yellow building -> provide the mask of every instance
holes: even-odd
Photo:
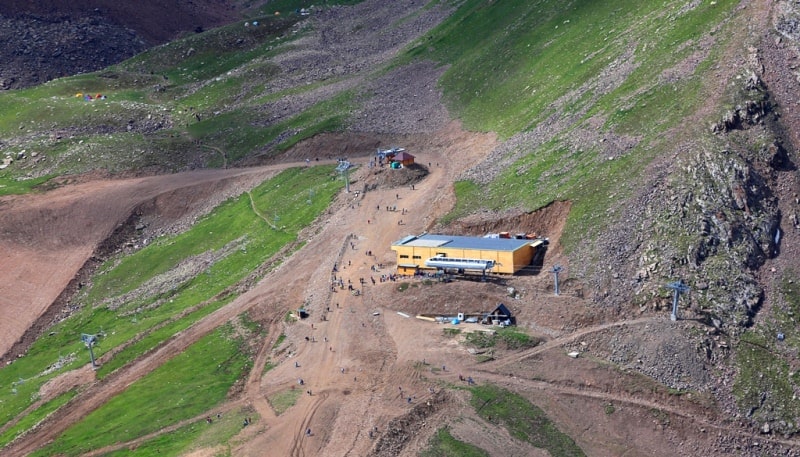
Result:
[[[425,234],[417,236],[408,236],[392,244],[391,249],[397,253],[397,262],[398,274],[413,274],[423,269],[433,270],[440,269],[467,270],[507,274],[513,274],[530,265],[538,249],[542,248],[544,244],[543,240],[504,238],[491,238]]]

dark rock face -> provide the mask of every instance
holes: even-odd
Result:
[[[15,89],[43,83],[53,79],[65,76],[98,70],[128,58],[146,49],[147,45],[134,31],[115,24],[99,16],[79,17],[44,18],[24,15],[15,17],[0,16],[0,40],[5,44],[0,52],[0,60],[4,61],[0,69],[0,90]]]
[[[95,71],[129,58],[151,46],[171,40],[183,33],[192,33],[233,21],[239,17],[239,9],[232,0],[164,0],[160,1],[144,0],[133,2],[108,2],[100,0],[6,0],[0,6],[0,63],[0,90],[16,89],[40,84],[59,77]]]

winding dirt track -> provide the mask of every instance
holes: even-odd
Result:
[[[376,214],[382,202],[397,201],[395,189],[366,193],[356,200],[353,194],[342,194],[339,209],[324,225],[319,234],[312,234],[305,248],[295,254],[252,289],[171,339],[155,351],[112,375],[87,387],[74,401],[7,448],[8,455],[25,455],[53,440],[68,427],[223,323],[252,308],[258,307],[276,323],[293,304],[309,300],[314,309],[335,308],[330,320],[315,325],[317,343],[302,348],[296,356],[302,359],[302,376],[308,378],[312,396],[303,396],[292,415],[276,422],[263,397],[258,400],[257,378],[249,379],[246,397],[257,399],[253,404],[271,431],[253,439],[255,448],[292,449],[291,455],[312,455],[324,444],[321,438],[330,439],[313,419],[314,412],[323,407],[335,408],[346,390],[349,405],[370,404],[370,393],[363,390],[366,385],[374,390],[389,381],[386,359],[393,352],[380,349],[378,354],[366,354],[368,360],[359,360],[363,348],[385,348],[393,346],[384,333],[358,331],[361,320],[372,309],[362,296],[329,293],[330,268],[336,263],[349,259],[365,272],[364,250],[370,249],[383,255],[375,261],[390,263],[392,253],[387,249],[391,242],[407,233],[419,233],[425,229],[424,224],[437,214],[429,213],[429,208],[446,211],[452,198],[449,184],[460,169],[445,166],[447,156],[469,142],[475,154],[486,154],[494,142],[493,137],[465,133],[454,123],[438,135],[452,141],[437,139],[433,148],[430,137],[424,140],[427,146],[418,158],[441,163],[414,192],[403,191],[403,205],[410,212],[402,226],[397,221],[399,212],[385,215]],[[73,245],[83,254],[70,262],[60,264],[61,282],[54,281],[51,275],[39,275],[46,297],[54,298],[91,254],[92,250],[139,204],[180,188],[194,188],[234,177],[240,187],[244,178],[253,184],[292,164],[245,170],[225,170],[119,181],[92,182],[63,188],[44,195],[10,199],[7,206],[15,221],[7,227],[26,226],[23,221],[41,221],[51,202],[64,202],[56,219],[60,227],[76,227],[81,220],[93,221],[87,229],[77,229],[61,236],[60,244]],[[298,376],[290,363],[271,371],[267,386],[284,385]],[[23,247],[37,246],[41,241],[27,239],[24,231],[16,235],[7,228],[4,237]],[[267,341],[256,360],[263,365],[271,344]],[[347,425],[347,434],[356,434],[363,423]],[[45,239],[59,231],[49,226],[39,237]],[[355,264],[350,272],[343,272],[349,281],[357,281]],[[330,249],[330,245],[339,245],[344,241],[344,256]],[[355,454],[363,454],[368,449],[346,444]],[[317,430],[312,437],[299,436],[310,426]],[[269,339],[277,338],[276,332],[272,327]],[[0,274],[10,275],[10,269],[6,268]],[[336,433],[345,423],[339,420]],[[330,342],[319,342],[321,335]],[[354,380],[363,372],[362,381]],[[345,367],[348,375],[339,372]]]

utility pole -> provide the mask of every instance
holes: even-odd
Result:
[[[348,171],[351,166],[350,162],[346,160],[340,160],[336,170],[342,174],[344,178],[346,187],[344,192],[348,193],[350,192],[349,183],[349,171]]]
[[[673,300],[673,305],[671,314],[670,319],[673,321],[677,321],[678,317],[677,314],[679,297],[681,293],[686,293],[691,289],[686,285],[684,284],[682,280],[672,282],[666,285],[667,288],[673,289],[674,293]]]
[[[560,293],[559,288],[558,275],[563,269],[561,265],[555,264],[551,271],[554,275],[554,293],[557,297]]]
[[[97,338],[95,335],[85,334],[81,334],[81,341],[85,344],[89,351],[90,355],[91,364],[93,369],[97,369],[98,368],[95,362],[93,351],[93,345],[97,342]]]

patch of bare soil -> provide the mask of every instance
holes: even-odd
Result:
[[[386,188],[409,187],[419,182],[427,176],[429,170],[423,165],[415,163],[399,169],[391,169],[386,166],[379,167],[375,166],[364,176],[363,180],[357,183],[362,185],[356,187],[364,190],[362,191],[370,191],[382,188]]]
[[[42,386],[39,391],[39,395],[42,402],[48,401],[63,393],[92,382],[96,379],[95,373],[90,364],[89,364],[80,369],[68,371],[52,379]]]

